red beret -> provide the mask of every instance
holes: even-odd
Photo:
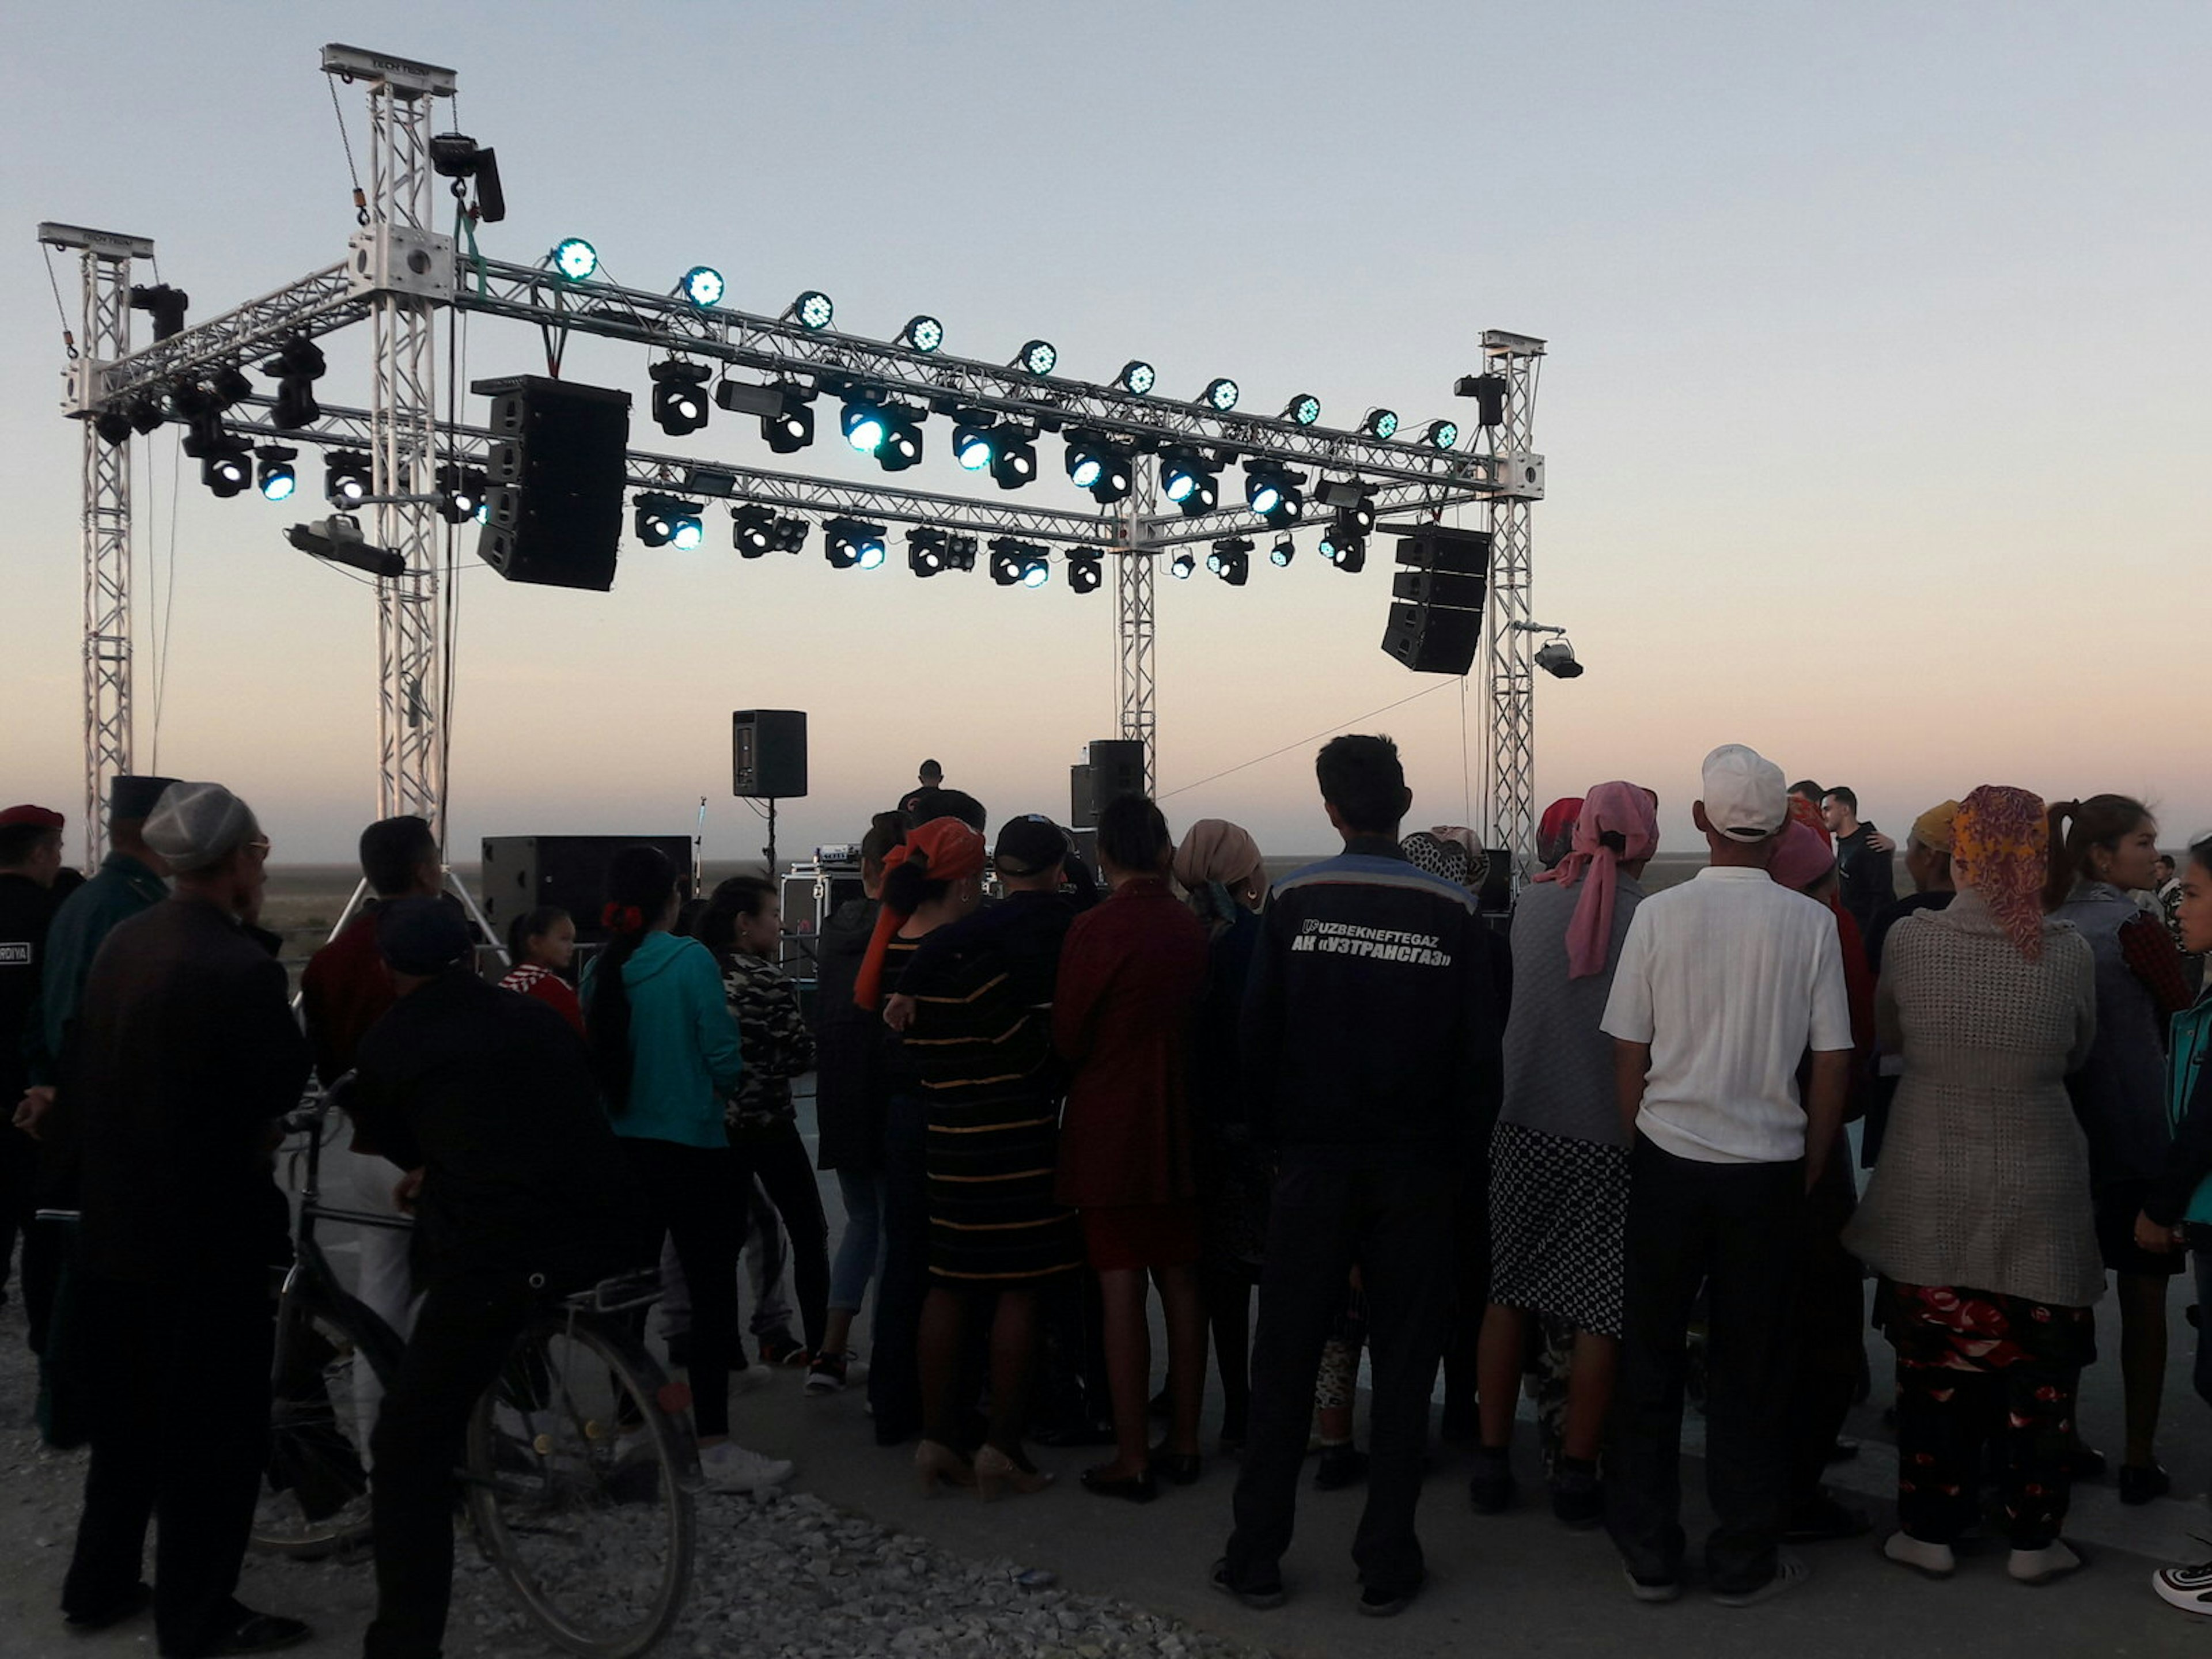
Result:
[[[27,826],[58,830],[66,827],[64,815],[37,805],[26,804],[13,806],[0,811],[0,830]]]

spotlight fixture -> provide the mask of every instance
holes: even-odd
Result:
[[[652,399],[652,416],[661,428],[672,435],[684,435],[703,428],[708,420],[709,396],[706,386],[713,372],[707,365],[672,359],[652,365],[648,372],[654,384]]]
[[[1094,431],[1069,433],[1064,462],[1068,477],[1077,487],[1085,489],[1101,506],[1125,499],[1133,485],[1133,455],[1127,446],[1115,442]]]
[[[681,551],[695,550],[703,544],[704,536],[701,504],[681,498],[659,493],[642,493],[635,497],[634,507],[634,528],[640,543],[648,549],[672,545]]]
[[[482,471],[453,464],[441,465],[436,471],[439,515],[451,523],[460,524],[476,517],[486,501],[487,478]]]
[[[909,319],[894,342],[924,354],[934,353],[942,346],[944,337],[943,325],[938,319],[926,314],[918,314]]]
[[[975,568],[978,549],[978,538],[972,534],[951,533],[947,536],[944,550],[944,568],[949,571],[963,573],[972,572]]]
[[[1257,460],[1246,463],[1246,504],[1271,528],[1279,529],[1298,521],[1303,517],[1304,503],[1300,476],[1275,462]]]
[[[285,537],[295,548],[331,562],[346,565],[382,579],[398,578],[405,572],[405,561],[398,551],[367,544],[356,517],[341,513],[325,520],[289,527]]]
[[[1478,425],[1486,428],[1504,424],[1509,389],[1507,380],[1504,375],[1486,374],[1481,375],[1461,377],[1455,385],[1455,395],[1478,399]]]
[[[994,581],[1001,586],[1020,586],[1036,589],[1050,580],[1050,561],[1044,547],[1012,538],[998,538],[991,542],[990,574]]]
[[[205,384],[189,374],[170,380],[165,386],[166,398],[170,413],[190,424],[220,414],[223,406],[220,398]]]
[[[1188,580],[1195,568],[1195,556],[1186,549],[1174,555],[1170,562],[1170,573],[1176,580]]]
[[[132,417],[127,408],[111,405],[101,409],[91,417],[94,428],[103,441],[112,445],[122,443],[132,434],[134,428]]]
[[[319,347],[305,336],[295,336],[281,346],[276,354],[261,365],[261,372],[277,380],[270,423],[281,430],[292,431],[309,426],[320,418],[320,410],[312,391],[313,383],[325,373],[326,361]]]
[[[810,331],[820,331],[828,328],[834,319],[834,306],[829,296],[817,290],[806,290],[796,297],[784,314],[786,319],[793,320]]]
[[[1115,384],[1133,395],[1145,396],[1152,391],[1156,382],[1156,372],[1152,365],[1142,360],[1131,360],[1124,365],[1115,379]]]
[[[1239,399],[1240,390],[1235,380],[1221,377],[1208,381],[1201,394],[1201,400],[1217,412],[1225,413],[1234,410]]]
[[[1013,365],[1033,375],[1042,377],[1052,374],[1057,362],[1056,348],[1048,342],[1040,339],[1032,339],[1024,344],[1013,362]]]
[[[773,550],[795,555],[803,551],[810,527],[807,520],[799,517],[780,517],[776,520],[772,539]]]
[[[1002,489],[1014,489],[1027,484],[1036,476],[1036,453],[1030,434],[1011,424],[1002,425],[994,433],[989,468],[992,476]]]
[[[295,493],[297,486],[296,461],[298,450],[285,446],[264,445],[254,451],[258,463],[257,481],[259,490],[265,499],[274,501],[287,500]]]
[[[710,309],[719,303],[726,291],[725,281],[720,272],[710,267],[700,265],[690,269],[678,282],[677,292],[699,309]]]
[[[773,412],[763,411],[760,419],[761,434],[772,452],[781,454],[794,453],[809,447],[815,438],[814,414],[808,405],[810,394],[793,385],[773,389],[777,392],[777,405]],[[725,382],[724,391],[733,383]]]
[[[325,458],[325,495],[331,505],[343,508],[357,506],[365,501],[372,488],[373,471],[369,455],[356,451],[333,450]]]
[[[1320,504],[1334,509],[1340,521],[1340,528],[1349,533],[1364,535],[1371,531],[1376,519],[1372,489],[1352,479],[1324,479],[1316,493]]]
[[[946,532],[933,528],[918,527],[908,531],[908,567],[914,575],[925,579],[944,572],[948,567],[945,552],[948,538]]]
[[[1585,670],[1577,659],[1571,644],[1563,637],[1547,643],[1538,649],[1534,659],[1535,666],[1557,678],[1569,679],[1581,676]]]
[[[1242,587],[1249,580],[1249,556],[1254,545],[1249,538],[1236,538],[1214,542],[1207,560],[1207,568],[1230,586]]]
[[[886,556],[886,533],[883,526],[852,519],[835,518],[823,520],[825,541],[824,556],[833,569],[874,569],[884,564]]]
[[[1379,440],[1387,441],[1394,437],[1399,427],[1400,420],[1396,411],[1385,408],[1376,408],[1370,410],[1361,423],[1360,430],[1364,434]]]
[[[873,455],[885,437],[889,425],[889,416],[879,404],[863,397],[855,397],[846,401],[841,418],[841,428],[849,446],[861,453]]]
[[[570,237],[558,242],[548,256],[553,270],[561,276],[573,283],[582,283],[592,276],[599,267],[599,258],[592,244],[580,238]]]
[[[1279,568],[1287,568],[1295,557],[1296,548],[1294,539],[1289,532],[1285,532],[1276,536],[1269,555],[1271,563]]]
[[[155,341],[158,343],[182,331],[190,300],[187,293],[165,283],[131,286],[128,297],[131,309],[148,311],[152,319]]]
[[[201,482],[216,497],[226,499],[238,495],[253,481],[254,471],[251,459],[253,446],[246,439],[223,434],[201,458]]]
[[[228,409],[252,395],[254,389],[252,380],[234,365],[225,364],[219,366],[208,375],[204,384],[220,408]]]
[[[733,507],[732,539],[734,547],[743,558],[756,559],[764,556],[774,548],[776,518],[772,508],[757,505]]]
[[[1440,419],[1431,422],[1424,429],[1423,437],[1425,442],[1437,450],[1449,451],[1455,447],[1459,437],[1459,429],[1456,423],[1448,419]]]
[[[1356,574],[1364,569],[1366,553],[1365,538],[1352,537],[1337,540],[1332,562],[1339,570],[1349,574]]]
[[[920,411],[895,407],[887,410],[884,434],[873,453],[879,466],[888,473],[904,471],[918,463],[923,452]]]
[[[981,471],[989,468],[996,450],[995,432],[987,417],[971,416],[956,425],[953,438],[954,457],[961,467],[970,471]]]
[[[1206,461],[1195,450],[1178,446],[1163,451],[1160,457],[1161,491],[1187,516],[1197,516],[1212,510],[1218,502],[1218,466]]]
[[[1103,560],[1097,553],[1073,552],[1067,557],[1067,582],[1072,591],[1079,594],[1097,592],[1103,584]]]
[[[1312,427],[1319,422],[1322,408],[1318,398],[1309,393],[1297,395],[1285,406],[1281,418],[1290,419],[1301,427]]]
[[[167,417],[161,399],[150,392],[142,392],[131,398],[123,407],[132,429],[142,435],[149,434],[164,424]]]

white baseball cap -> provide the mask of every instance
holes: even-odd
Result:
[[[1779,768],[1745,745],[1726,744],[1707,755],[1702,766],[1702,799],[1709,823],[1720,833],[1739,842],[1756,842],[1774,835],[1788,821],[1789,811],[1784,777]]]

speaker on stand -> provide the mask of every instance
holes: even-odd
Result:
[[[772,883],[778,879],[776,849],[776,804],[779,798],[803,798],[808,793],[807,717],[804,711],[759,709],[733,712],[733,797],[768,801],[767,874]]]

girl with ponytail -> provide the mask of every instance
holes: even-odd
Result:
[[[676,871],[665,854],[648,845],[620,848],[609,866],[603,921],[611,940],[586,971],[583,982],[586,1042],[593,1071],[616,1133],[625,1140],[632,1168],[656,1204],[681,1265],[692,1303],[690,1381],[702,1471],[712,1490],[749,1492],[775,1485],[790,1475],[792,1465],[751,1452],[728,1440],[729,1372],[741,1358],[734,1273],[744,1231],[745,1207],[732,1200],[732,1156],[725,1130],[723,1097],[743,1071],[739,1030],[728,1008],[715,959],[703,945],[671,932],[680,907]]]
[[[2047,816],[2049,869],[2043,899],[2052,918],[2072,923],[2089,942],[2096,962],[2096,1033],[2087,1061],[2069,1084],[2088,1143],[2098,1237],[2105,1266],[2117,1276],[2127,1446],[2118,1483],[2123,1503],[2140,1505],[2167,1491],[2170,1482],[2154,1455],[2167,1350],[2167,1281],[2183,1265],[2179,1255],[2146,1251],[2136,1243],[2135,1224],[2172,1140],[2166,1108],[2162,1032],[2168,1017],[2189,1006],[2178,951],[2160,921],[2136,905],[2130,891],[2152,886],[2159,825],[2142,803],[2121,795],[2106,794],[2051,805]]]

